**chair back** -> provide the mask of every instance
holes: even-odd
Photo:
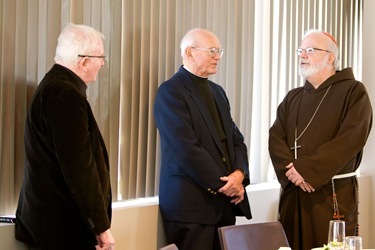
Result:
[[[162,250],[178,250],[178,247],[174,244],[173,243],[168,245],[167,245],[159,249]]]
[[[277,250],[281,247],[290,247],[283,228],[280,222],[276,222],[270,222],[251,224],[247,224],[228,226],[222,227],[218,229],[219,236],[221,245],[223,250]]]

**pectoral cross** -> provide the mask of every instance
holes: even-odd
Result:
[[[297,151],[300,147],[301,149],[301,145],[297,145],[297,140],[295,140],[294,143],[294,147],[291,147],[290,150],[294,150],[294,158],[297,159],[297,155],[298,157],[297,152]]]

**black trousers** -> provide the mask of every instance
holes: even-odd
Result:
[[[218,228],[223,226],[234,225],[236,220],[235,217],[234,206],[228,202],[223,209],[223,213],[221,219],[217,224],[213,225],[206,225],[202,224],[192,223],[173,221],[168,221],[164,220],[164,226],[167,237],[168,244],[172,243],[176,244],[179,250],[221,250],[220,242],[218,234]]]

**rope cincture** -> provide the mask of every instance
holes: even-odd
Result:
[[[344,215],[341,215],[339,209],[337,198],[337,195],[335,191],[334,183],[334,179],[330,180],[332,181],[332,187],[333,195],[332,193],[333,205],[333,219],[338,220],[342,219],[343,217],[344,219]]]
[[[337,197],[336,191],[335,193],[334,179],[339,179],[346,178],[354,176],[356,176],[356,172],[352,172],[350,173],[349,173],[337,175],[334,176],[331,181],[332,183],[332,189],[333,195],[332,193],[333,207],[333,219],[338,220],[340,220],[346,216],[340,214]],[[359,236],[359,232],[360,226],[358,223],[356,226],[354,235],[357,236]],[[358,195],[359,197],[359,193],[358,191]],[[358,204],[358,199],[357,202]]]

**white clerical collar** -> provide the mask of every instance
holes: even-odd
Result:
[[[187,70],[189,72],[195,76],[199,78],[206,79],[208,79],[208,77],[203,77],[195,74],[189,69],[184,65],[183,64],[183,68]]]

